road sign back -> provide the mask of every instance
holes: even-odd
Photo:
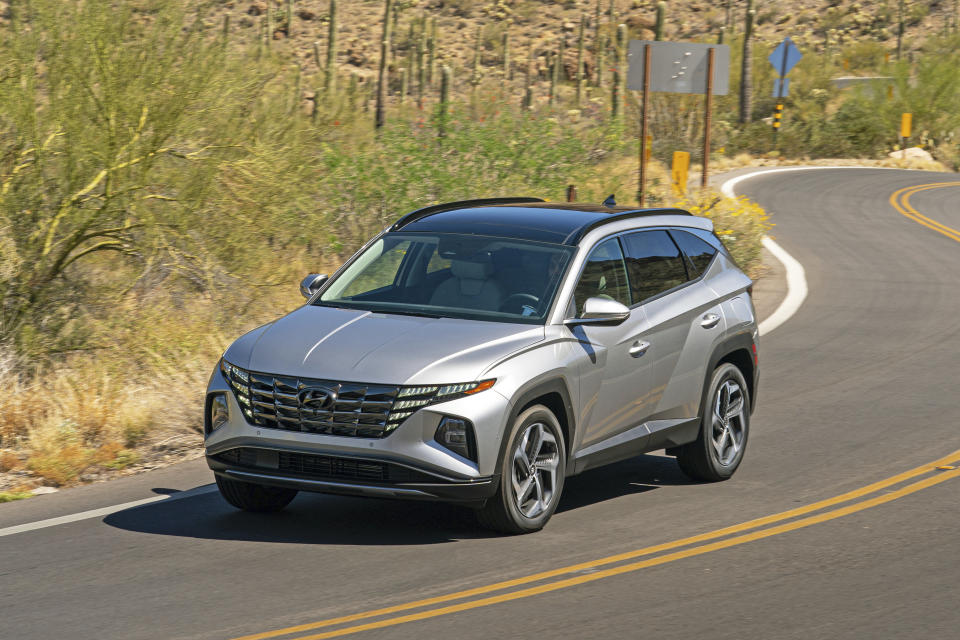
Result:
[[[651,92],[705,94],[708,62],[708,49],[715,49],[713,81],[713,95],[727,95],[729,85],[729,47],[725,45],[679,42],[658,41],[654,42],[631,40],[629,44],[628,88],[635,90],[642,90],[644,77],[643,60],[644,45],[651,45],[651,69],[650,88]]]
[[[771,54],[768,59],[776,71],[778,75],[784,76],[787,75],[803,56],[799,50],[794,44],[790,37],[786,37],[776,48]]]

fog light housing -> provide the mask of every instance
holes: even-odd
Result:
[[[435,439],[440,445],[454,453],[472,461],[477,462],[476,444],[472,425],[470,421],[460,418],[446,416],[442,420],[435,434]]]
[[[209,434],[221,427],[229,421],[229,409],[226,394],[220,392],[209,395],[207,401],[206,432]]]

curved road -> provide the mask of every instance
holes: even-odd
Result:
[[[870,169],[829,169],[770,174],[745,181],[737,188],[775,213],[775,237],[806,269],[810,292],[798,314],[762,341],[760,397],[746,460],[733,481],[697,486],[683,479],[671,458],[648,455],[570,480],[560,510],[543,533],[502,538],[474,528],[470,516],[449,506],[305,495],[276,517],[237,513],[206,488],[105,516],[0,537],[0,638],[316,638],[346,635],[357,638],[707,637],[712,638],[910,638],[957,633],[960,623],[960,464],[960,442],[960,231],[960,183],[947,174]],[[0,528],[210,484],[201,460],[145,475],[0,506]],[[946,181],[952,186],[907,189]]]

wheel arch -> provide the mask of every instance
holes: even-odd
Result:
[[[750,412],[752,413],[756,405],[758,381],[758,370],[755,364],[753,356],[755,345],[752,333],[746,331],[731,336],[721,342],[712,353],[705,372],[701,400],[701,416],[706,405],[706,396],[709,391],[710,380],[717,367],[725,363],[733,364],[741,371],[747,383],[750,402]]]
[[[514,422],[521,414],[532,406],[540,404],[549,409],[558,420],[563,434],[568,472],[571,468],[570,461],[573,442],[576,432],[576,422],[570,393],[565,380],[561,378],[555,378],[541,381],[517,395],[511,407],[499,451],[496,468],[499,473],[511,436]]]

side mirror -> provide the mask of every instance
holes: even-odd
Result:
[[[565,320],[564,324],[569,326],[584,325],[602,325],[606,326],[619,325],[630,317],[630,309],[621,303],[612,299],[596,297],[586,299],[582,316],[578,318],[572,318]]]
[[[329,276],[326,274],[310,274],[302,280],[300,284],[300,291],[303,296],[308,299],[319,290],[322,285],[328,280]]]

